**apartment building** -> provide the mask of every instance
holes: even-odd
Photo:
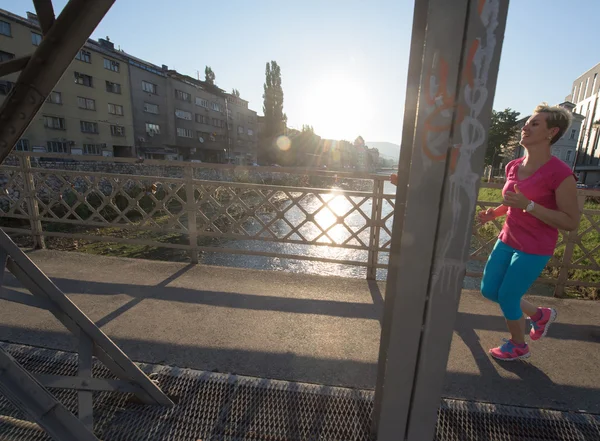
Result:
[[[584,73],[573,82],[571,94],[565,98],[574,104],[576,113],[580,114],[584,117],[581,130],[577,140],[577,149],[575,171],[579,176],[579,181],[589,185],[594,185],[600,182],[600,151],[599,147],[600,129],[600,109],[598,109],[598,101],[600,93],[600,81],[598,77],[600,73],[600,63]]]
[[[233,94],[226,94],[226,111],[229,136],[229,144],[228,149],[230,153],[229,158],[237,164],[252,163],[256,163],[257,159],[259,123],[257,113],[248,107],[249,102]]]
[[[174,146],[175,141],[173,120],[170,116],[168,108],[168,85],[167,66],[159,67],[121,51],[122,56],[126,58],[129,64],[129,84],[131,92],[131,104],[133,115],[134,140],[138,156],[148,159],[179,159],[177,150]]]
[[[172,70],[168,70],[168,111],[173,121],[174,132],[175,137],[172,146],[176,147],[180,160],[199,160],[205,162],[226,162],[229,156],[227,135],[226,106],[224,91],[218,87]]]
[[[131,105],[133,113],[134,139],[138,155],[150,159],[162,159],[191,160],[216,163],[231,162],[243,163],[246,156],[242,149],[256,148],[256,112],[249,110],[247,101],[240,100],[239,107],[245,109],[240,116],[249,127],[244,127],[247,136],[239,141],[230,138],[236,127],[242,125],[241,120],[236,120],[228,125],[227,114],[227,103],[229,96],[223,90],[216,86],[170,69],[166,65],[158,66],[120,50],[115,50],[113,44],[102,40],[101,44],[107,49],[113,51],[120,57],[126,59],[129,65],[129,84],[131,92]]]
[[[117,54],[104,48],[100,43],[89,40],[79,52],[17,145],[17,150],[78,155],[125,156],[134,156],[133,122],[129,84],[129,71],[127,62]],[[43,39],[36,15],[29,12],[26,19],[0,9],[0,59],[4,60],[31,54]],[[6,97],[19,75],[15,73],[0,80],[0,105]]]
[[[257,113],[248,108],[248,102],[232,95],[214,85],[138,58],[118,48],[107,38],[96,41],[89,39],[67,70],[36,118],[17,145],[16,149],[40,152],[112,156],[138,156],[153,159],[199,160],[205,162],[234,162],[240,164],[256,161],[257,137]],[[37,17],[30,13],[24,18],[0,9],[0,60],[31,54],[42,37]],[[18,74],[13,74],[0,80],[0,104],[12,88]]]

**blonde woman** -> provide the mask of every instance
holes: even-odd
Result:
[[[557,242],[559,229],[570,231],[578,227],[580,215],[577,200],[576,181],[569,167],[551,154],[551,145],[560,139],[570,126],[572,115],[568,110],[543,104],[537,107],[522,129],[520,142],[526,150],[525,156],[510,162],[506,167],[506,182],[502,191],[503,199],[502,205],[479,213],[479,221],[483,224],[506,214],[506,219],[501,232],[484,270],[481,286],[482,296],[499,303],[512,338],[502,345],[490,350],[491,356],[499,360],[510,361],[527,358],[531,355],[525,339],[525,321],[523,313],[530,317],[533,325],[529,333],[531,340],[538,340],[546,335],[551,324],[556,320],[557,312],[553,308],[536,307],[522,298],[541,273],[553,254]]]

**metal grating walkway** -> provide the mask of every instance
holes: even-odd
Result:
[[[370,440],[370,418],[373,406],[373,391],[368,391],[245,377],[156,365],[140,364],[141,369],[160,382],[161,387],[177,404],[171,409],[139,404],[131,395],[103,392],[94,394],[95,434],[104,441],[170,440],[177,441],[258,440],[279,441],[314,440]],[[580,413],[570,413],[443,399],[439,410],[436,437],[438,441],[487,440],[507,441],[520,440],[553,441],[600,441],[600,416]],[[31,372],[58,375],[76,375],[76,354],[0,342],[2,346]],[[45,433],[27,421],[27,417],[0,395],[0,440],[15,441],[50,440]],[[58,399],[72,411],[76,409],[76,391],[53,390]],[[94,364],[94,376],[109,378],[108,370],[98,363]]]

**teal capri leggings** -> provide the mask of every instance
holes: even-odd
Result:
[[[498,240],[495,245],[485,267],[481,284],[481,291],[483,296],[499,304],[506,320],[519,320],[522,316],[520,301],[523,296],[539,276],[552,256],[547,256],[530,254],[517,250]]]

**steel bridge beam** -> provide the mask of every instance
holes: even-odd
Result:
[[[379,441],[424,441],[433,439],[437,412],[439,406],[455,319],[465,273],[477,197],[483,169],[485,152],[509,0],[416,0],[402,144],[399,168],[399,179],[386,291],[374,416],[374,430]]]

